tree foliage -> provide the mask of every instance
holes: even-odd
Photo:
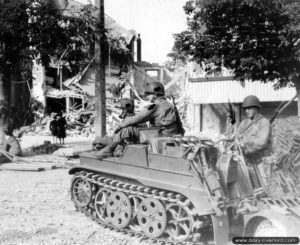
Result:
[[[4,46],[0,55],[0,72],[6,70],[7,66],[16,67],[23,67],[21,63],[28,62],[33,59],[36,59],[47,67],[50,63],[52,58],[59,60],[65,51],[63,59],[65,65],[74,73],[78,72],[84,64],[94,56],[93,51],[95,37],[95,33],[99,30],[100,24],[94,13],[96,10],[94,6],[88,5],[81,7],[79,13],[74,17],[63,14],[48,3],[50,1],[44,0],[8,0],[1,4],[0,13],[0,41]],[[124,47],[124,40],[120,39],[107,38],[108,42],[112,43],[112,52],[121,53],[125,53],[128,51]],[[109,36],[107,32],[104,32]]]
[[[174,48],[179,54],[183,54],[205,67],[206,71],[219,70],[223,67],[231,69],[236,79],[242,82],[246,80],[258,80],[264,82],[273,81],[277,88],[296,83],[300,78],[300,5],[297,1],[289,0],[285,1],[275,0],[209,0],[196,4],[191,4],[190,0],[184,7],[187,16],[187,22],[188,26],[187,30],[175,35],[175,43]]]

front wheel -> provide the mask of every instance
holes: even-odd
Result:
[[[71,186],[71,193],[72,199],[76,206],[81,207],[79,208],[85,207],[90,203],[92,196],[92,190],[91,185],[89,181],[80,177],[73,179]]]
[[[260,218],[253,223],[251,231],[248,235],[254,237],[283,237],[287,235],[286,229],[282,223],[279,222],[281,221],[270,219],[264,218]]]

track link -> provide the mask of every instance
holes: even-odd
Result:
[[[183,195],[171,192],[160,190],[139,185],[132,184],[106,177],[97,174],[84,171],[81,171],[74,174],[71,186],[71,198],[77,210],[86,215],[105,228],[123,233],[123,234],[139,238],[141,242],[145,242],[157,244],[174,244],[178,245],[201,244],[205,243],[200,242],[201,236],[201,228],[210,229],[211,221],[209,216],[199,216],[191,202]],[[104,187],[113,191],[120,191],[127,195],[135,195],[144,198],[154,198],[160,201],[166,207],[167,205],[174,204],[184,209],[192,219],[192,226],[190,235],[182,242],[175,241],[165,232],[160,238],[149,238],[141,231],[132,230],[128,226],[122,229],[118,229],[110,223],[105,222],[98,217],[95,208],[95,197],[98,190]],[[84,207],[79,207],[74,199],[72,188],[74,181],[79,178],[84,179],[90,183],[92,192],[91,202]]]

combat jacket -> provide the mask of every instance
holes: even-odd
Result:
[[[271,132],[271,126],[269,121],[260,114],[257,114],[253,120],[249,119],[249,118],[242,121],[237,130],[235,134],[236,137],[241,138],[241,141],[246,157],[250,157],[254,161],[259,159],[262,157],[270,154],[270,151],[268,149],[268,143]]]
[[[119,128],[124,128],[130,126],[139,126],[137,125],[150,121],[151,126],[160,127],[163,129],[162,132],[163,136],[168,136],[178,134],[175,110],[173,104],[167,101],[165,97],[161,97],[156,99],[155,103],[146,107],[139,113],[134,116],[125,118],[123,122],[118,125]]]

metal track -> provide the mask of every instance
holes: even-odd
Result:
[[[211,220],[209,216],[199,216],[191,202],[183,195],[151,188],[144,186],[136,185],[116,180],[102,176],[99,174],[90,173],[85,171],[81,171],[74,174],[72,181],[72,183],[78,178],[82,178],[90,183],[92,188],[92,198],[90,203],[85,207],[79,207],[74,200],[72,189],[71,190],[71,198],[77,210],[85,214],[104,227],[130,236],[134,236],[140,239],[141,242],[145,242],[159,244],[173,245],[174,244],[178,245],[201,244],[205,243],[200,242],[201,234],[201,228],[212,228]],[[104,187],[115,191],[119,191],[129,195],[135,195],[146,198],[151,197],[160,201],[164,204],[165,208],[167,204],[176,204],[187,209],[192,218],[192,231],[188,239],[182,242],[173,241],[171,237],[167,237],[165,234],[158,238],[153,239],[148,237],[142,232],[134,231],[127,227],[122,229],[118,229],[109,223],[105,223],[100,219],[96,215],[94,200],[98,189]],[[204,244],[215,244],[210,242]]]

